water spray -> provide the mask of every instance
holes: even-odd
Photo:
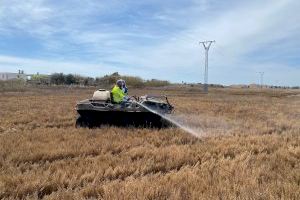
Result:
[[[136,101],[136,103],[150,112],[154,113],[154,114],[158,115],[170,123],[171,123],[177,127],[181,128],[181,129],[190,134],[194,136],[200,138],[202,134],[198,132],[195,130],[183,125],[184,124],[181,124],[177,121],[176,120],[171,118],[170,116],[164,115],[156,111],[141,103]]]

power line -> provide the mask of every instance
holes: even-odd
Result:
[[[204,93],[208,93],[208,52],[212,43],[216,42],[214,41],[202,41],[198,43],[201,44],[202,44],[205,50],[205,68],[204,79],[204,83],[203,87]]]

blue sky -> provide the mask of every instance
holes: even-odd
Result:
[[[225,84],[255,83],[259,82],[259,71],[265,71],[264,79],[266,84],[287,85],[291,86],[300,85],[300,22],[300,0],[256,0],[248,1],[226,0],[146,0],[142,1],[126,0],[67,0],[63,1],[53,0],[0,0],[0,71],[14,72],[21,68],[28,73],[48,73],[59,72],[80,74],[94,77],[116,72],[123,74],[140,76],[146,79],[155,78],[169,80],[173,82],[203,82],[204,64],[204,48],[197,43],[202,40],[217,40],[212,46],[209,53],[209,82]]]

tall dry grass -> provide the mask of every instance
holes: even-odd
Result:
[[[74,108],[76,101],[89,97],[92,93],[91,89],[30,90],[21,93],[17,92],[1,93],[0,100],[0,199],[7,199],[136,199],[300,199],[300,100],[298,92],[266,90],[262,91],[222,89],[214,90],[208,95],[200,94],[197,89],[185,90],[178,88],[165,90],[131,90],[130,92],[141,95],[146,93],[169,94],[171,102],[176,106],[176,116],[186,119],[185,123],[198,124],[208,137],[196,138],[178,129],[149,129],[106,127],[99,129],[74,129],[74,123],[76,115]]]

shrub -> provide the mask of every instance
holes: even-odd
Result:
[[[76,81],[76,79],[74,75],[70,74],[66,75],[64,79],[65,81],[64,80],[65,84],[69,85],[74,84],[78,84]]]
[[[50,76],[50,80],[51,84],[60,85],[64,84],[65,82],[65,75],[62,73],[55,73]]]
[[[145,86],[145,82],[140,77],[130,76],[122,76],[121,78],[126,81],[126,85],[134,87],[141,87]]]
[[[122,79],[125,80],[127,85],[133,87],[142,87],[146,86],[153,87],[158,87],[165,86],[171,84],[167,81],[154,79],[148,80],[144,80],[141,78],[137,76],[122,76],[117,72],[115,72],[115,73],[101,77],[94,78],[71,74],[65,75],[62,73],[56,73],[49,75],[51,76],[41,75],[34,75],[32,78],[31,83],[44,84],[48,84],[50,83],[56,85],[69,85],[74,84],[78,85],[95,86],[111,86],[115,84],[118,79]]]

